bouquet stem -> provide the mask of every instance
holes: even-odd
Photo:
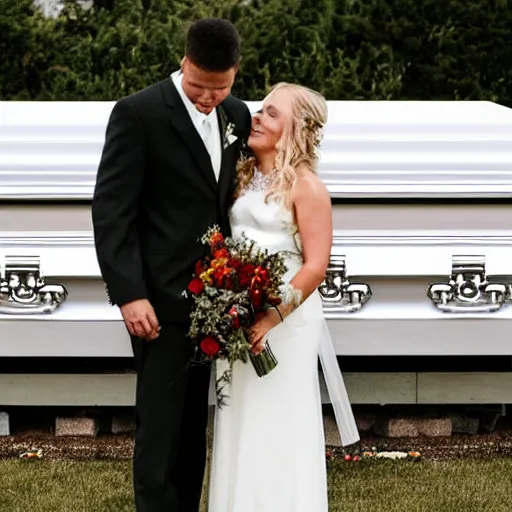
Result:
[[[273,353],[270,347],[267,342],[264,350],[259,355],[255,355],[250,352],[250,358],[254,368],[256,372],[259,377],[263,377],[269,373],[277,366],[278,362]]]

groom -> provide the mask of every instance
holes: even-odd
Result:
[[[243,141],[248,138],[251,120],[247,105],[229,94],[240,62],[241,47],[239,35],[231,22],[219,19],[204,19],[192,24],[187,35],[185,56],[180,69],[167,79],[119,101],[114,106],[107,126],[105,143],[98,171],[92,207],[96,252],[111,303],[119,307],[130,336],[137,369],[135,448],[133,466],[133,480],[137,512],[198,512],[206,455],[206,434],[210,369],[205,366],[189,366],[192,350],[187,334],[190,322],[191,301],[184,295],[196,261],[204,256],[207,249],[198,239],[214,223],[228,233],[228,210],[234,187],[235,166]]]

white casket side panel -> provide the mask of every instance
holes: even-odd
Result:
[[[362,307],[352,313],[343,312],[339,303],[325,302],[325,314],[332,332],[336,351],[340,355],[512,355],[509,333],[512,326],[512,311],[509,293],[499,308],[491,312],[466,310],[461,313],[442,312],[430,299],[426,291],[431,284],[448,282],[452,271],[452,258],[479,255],[484,258],[486,274],[490,282],[512,284],[512,237],[501,231],[463,236],[456,233],[406,233],[377,236],[369,234],[337,231],[334,237],[333,258],[344,256],[349,284],[361,284],[370,286],[372,296]],[[91,232],[0,232],[0,270],[3,276],[7,257],[39,257],[41,272],[47,282],[65,286],[69,295],[53,312],[46,314],[19,311],[15,314],[0,313],[0,356],[131,357],[131,346],[118,309],[108,304],[96,259]]]
[[[483,234],[497,230],[509,232],[512,221],[512,210],[508,204],[410,204],[406,205],[396,204],[345,204],[333,204],[333,225],[335,230],[372,233],[377,235],[381,232],[399,234],[404,231],[415,232],[434,231],[440,234],[447,232],[472,234],[477,231]],[[65,204],[45,202],[41,204],[16,204],[8,203],[0,204],[0,231],[23,232],[92,232],[91,206],[86,204]]]
[[[503,198],[512,196],[512,109],[488,102],[437,102],[337,101],[329,103],[329,118],[322,146],[318,172],[333,198],[433,198]],[[104,140],[106,125],[114,102],[0,102],[0,199],[89,200],[92,196],[97,168]],[[248,102],[249,108],[254,112],[261,103]]]

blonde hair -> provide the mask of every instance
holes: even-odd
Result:
[[[282,82],[277,84],[271,89],[270,93],[281,89],[289,91],[293,100],[293,120],[286,125],[283,133],[277,144],[271,185],[267,195],[267,200],[271,195],[277,200],[282,202],[287,209],[291,209],[291,191],[297,179],[297,167],[303,166],[316,173],[319,148],[323,133],[323,128],[327,121],[327,103],[324,97],[319,93],[301,85]],[[255,156],[241,157],[237,164],[237,170],[235,198],[241,195],[252,180],[256,164]]]

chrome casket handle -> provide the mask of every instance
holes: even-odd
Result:
[[[433,303],[440,311],[450,313],[489,313],[498,311],[510,300],[512,286],[506,283],[489,282],[485,269],[485,256],[463,256],[453,255],[452,260],[452,273],[448,281],[443,283],[431,283],[427,289],[427,295]]]
[[[65,287],[59,284],[46,284],[40,269],[40,258],[36,256],[6,256],[5,261],[5,267],[0,269],[0,313],[12,315],[41,314],[47,314],[52,313],[66,300],[68,293]]]
[[[347,276],[346,267],[346,256],[332,256],[327,269],[325,278],[318,288],[324,307],[324,312],[343,313],[352,313],[360,310],[372,296],[371,289],[369,285],[362,283],[351,283]]]

